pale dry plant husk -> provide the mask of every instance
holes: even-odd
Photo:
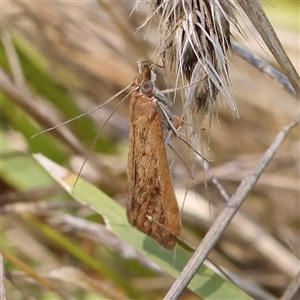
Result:
[[[155,1],[145,22],[150,22],[154,17],[158,17],[159,43],[155,52],[166,67],[175,67],[176,79],[176,85],[180,80],[183,85],[190,84],[189,88],[185,90],[184,96],[185,118],[187,122],[191,124],[192,131],[199,135],[200,125],[205,115],[211,116],[216,110],[217,105],[216,103],[217,95],[220,93],[223,98],[227,100],[234,114],[238,117],[238,112],[231,89],[228,71],[228,63],[227,52],[230,48],[230,29],[235,28],[239,33],[241,31],[233,11],[241,9],[230,1],[218,1],[198,0],[196,1]]]

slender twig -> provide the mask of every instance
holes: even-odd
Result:
[[[291,123],[283,128],[276,137],[274,141],[261,158],[252,172],[247,175],[242,182],[235,193],[231,198],[226,207],[223,209],[197,249],[169,291],[165,298],[169,300],[177,299],[191,280],[211,250],[217,242],[229,223],[244,201],[273,157],[281,144],[288,134],[290,130],[298,124],[300,120],[300,114],[298,114],[292,121]]]
[[[256,0],[248,1],[250,0],[237,0],[253,24],[255,28],[261,36],[264,42],[272,53],[279,64],[286,74],[295,90],[299,98],[300,95],[300,81],[299,76],[293,65],[290,60],[282,46],[273,28],[261,7],[260,3]]]

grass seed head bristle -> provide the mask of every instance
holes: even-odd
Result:
[[[192,110],[193,114],[201,112],[200,120],[206,113],[211,114],[215,105],[214,103],[219,92],[229,103],[233,111],[237,116],[237,111],[230,87],[227,63],[227,51],[230,46],[230,25],[238,28],[237,22],[233,13],[233,9],[237,9],[231,1],[215,0],[173,1],[167,1],[157,0],[152,9],[150,16],[159,15],[159,28],[160,40],[157,51],[165,66],[171,67],[174,65],[176,69],[177,81],[180,79],[185,83],[191,84],[186,95],[185,106]]]

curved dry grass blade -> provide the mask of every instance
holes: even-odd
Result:
[[[246,50],[238,44],[234,42],[232,42],[232,48],[234,51],[236,55],[237,55],[246,61],[251,65],[277,82],[290,94],[294,97],[298,98],[294,89],[287,77],[282,74],[262,59]]]
[[[141,254],[131,246],[127,244],[121,239],[116,236],[109,230],[104,225],[95,223],[78,217],[67,214],[59,213],[61,214],[54,214],[50,216],[52,218],[48,219],[50,224],[61,225],[65,225],[72,229],[71,230],[83,232],[91,239],[97,243],[104,243],[115,249],[120,252],[123,257],[127,259],[135,259],[139,261],[144,265],[160,273],[163,271],[159,267],[148,258]]]
[[[3,46],[7,55],[8,60],[11,68],[12,76],[14,78],[14,82],[19,86],[25,87],[25,82],[24,75],[22,71],[21,63],[16,50],[13,43],[10,33],[6,30],[2,30],[1,41],[2,39]]]
[[[7,259],[20,268],[30,277],[36,281],[42,286],[55,293],[61,297],[63,299],[69,299],[76,300],[72,296],[68,294],[68,295],[63,291],[50,282],[49,280],[44,277],[40,275],[33,269],[15,256],[8,252],[3,250],[1,250],[2,255]]]
[[[39,123],[46,127],[51,127],[56,124],[61,122],[56,118],[54,114],[49,113],[49,107],[45,108],[46,107],[41,108],[33,99],[35,98],[28,91],[17,86],[12,82],[7,74],[0,68],[0,76],[1,80],[0,85],[0,90],[11,100],[18,106],[27,112],[33,118]],[[62,127],[52,134],[57,136],[73,149],[75,153],[85,156],[87,152],[80,141],[75,137],[71,131],[66,128]]]
[[[262,173],[275,154],[277,150],[292,128],[296,126],[300,121],[300,114],[298,114],[292,121],[291,123],[283,128],[276,137],[274,141],[261,158],[252,172],[247,175],[231,198],[226,207],[224,208],[215,221],[197,249],[169,291],[165,298],[169,300],[178,298],[186,287],[211,250],[214,246],[229,223],[258,180]]]
[[[244,10],[246,14],[253,24],[254,26],[261,36],[263,40],[281,67],[285,72],[295,90],[299,98],[300,94],[300,78],[286,53],[281,44],[273,28],[260,5],[257,0],[250,1],[246,0],[238,0],[239,4]]]
[[[99,6],[107,12],[110,16],[112,20],[114,25],[118,28],[120,32],[126,41],[126,45],[128,46],[130,52],[135,54],[134,57],[142,57],[146,58],[147,54],[144,47],[136,46],[140,44],[140,40],[132,33],[136,30],[129,22],[126,13],[128,12],[124,8],[124,6],[116,2],[112,6],[109,2],[97,0]],[[131,59],[133,64],[136,61]],[[134,56],[129,56],[127,57],[131,58]]]
[[[10,205],[16,203],[21,203],[23,204],[27,202],[34,202],[38,201],[44,197],[55,195],[57,192],[61,191],[61,187],[59,187],[56,185],[51,185],[53,186],[38,188],[25,192],[12,191],[1,195],[1,206],[3,207],[6,205]],[[3,213],[2,211],[1,214]]]

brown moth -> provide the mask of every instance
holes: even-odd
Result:
[[[181,231],[181,225],[179,209],[172,184],[166,152],[165,143],[165,136],[163,130],[163,124],[169,124],[171,120],[166,120],[166,111],[163,111],[160,105],[160,99],[154,95],[155,88],[151,76],[151,70],[149,65],[142,63],[140,73],[136,78],[133,85],[135,88],[131,95],[130,104],[130,122],[129,149],[127,171],[128,176],[127,193],[127,202],[126,206],[128,221],[139,230],[156,240],[159,244],[168,249],[174,248]]]
[[[52,130],[69,123],[98,110],[124,92],[130,87],[134,89],[122,99],[118,106],[126,100],[131,94],[130,107],[130,123],[129,150],[127,170],[128,177],[127,194],[127,205],[126,203],[128,221],[139,230],[150,236],[165,248],[170,249],[174,248],[181,231],[180,213],[172,184],[167,158],[165,146],[165,140],[168,145],[169,134],[165,137],[163,128],[174,134],[180,139],[184,141],[179,135],[173,123],[174,117],[167,107],[173,103],[159,90],[154,86],[155,75],[152,69],[152,63],[148,61],[144,61],[139,64],[139,72],[134,81],[122,90],[103,103],[89,111],[82,114],[60,124],[35,134],[33,137]],[[87,160],[92,150],[90,150],[85,160]],[[97,137],[99,136],[104,126],[98,133]],[[85,163],[81,167],[81,171]]]

